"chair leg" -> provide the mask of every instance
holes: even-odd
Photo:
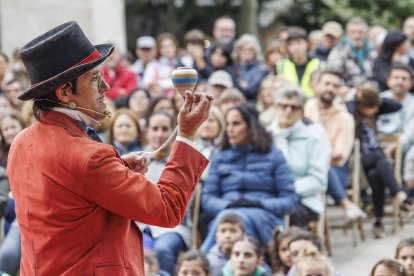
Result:
[[[332,256],[332,246],[330,236],[330,227],[327,215],[325,213],[325,222],[324,227],[325,235],[325,245],[328,255],[328,256]]]
[[[357,223],[358,225],[359,232],[361,241],[365,241],[365,235],[363,221],[362,219],[358,219]]]

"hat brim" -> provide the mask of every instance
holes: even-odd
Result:
[[[73,80],[90,70],[102,63],[114,50],[114,46],[111,44],[102,44],[98,45],[93,45],[100,54],[99,58],[88,63],[83,64],[69,69],[63,72],[32,88],[31,88],[18,97],[21,101],[26,101],[40,97],[45,95],[53,91],[61,85]]]

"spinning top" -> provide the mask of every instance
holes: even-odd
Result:
[[[197,71],[194,69],[186,67],[178,67],[177,69],[173,70],[171,77],[174,86],[179,94],[183,96],[185,95],[185,91],[188,90],[193,91],[194,88],[197,83]]]

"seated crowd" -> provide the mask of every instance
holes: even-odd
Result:
[[[362,18],[351,18],[344,28],[335,21],[326,22],[321,29],[322,34],[310,45],[310,38],[303,28],[294,26],[284,28],[276,39],[263,46],[255,35],[244,34],[237,38],[235,20],[223,15],[216,20],[212,32],[213,40],[209,48],[205,48],[205,34],[197,29],[190,30],[184,35],[185,47],[181,49],[176,37],[166,32],[155,38],[143,35],[137,39],[134,63],[129,61],[117,50],[103,65],[102,72],[111,89],[106,93],[107,104],[114,114],[96,129],[103,141],[114,146],[121,156],[136,151],[153,151],[162,145],[174,130],[183,99],[174,89],[170,77],[176,67],[192,67],[198,71],[199,78],[196,90],[210,93],[216,97],[208,118],[198,131],[196,141],[198,148],[211,162],[199,183],[200,197],[195,192],[183,222],[172,230],[136,222],[143,233],[146,275],[301,275],[342,275],[330,261],[324,243],[311,226],[323,218],[328,201],[340,207],[347,221],[371,218],[374,238],[381,238],[384,234],[384,209],[388,198],[401,213],[410,213],[413,209],[411,198],[414,194],[414,99],[413,93],[414,47],[414,17],[407,18],[401,30],[374,32]],[[19,227],[14,214],[14,202],[5,171],[9,147],[17,134],[36,120],[33,116],[31,102],[21,102],[17,98],[30,84],[17,53],[11,61],[6,54],[0,53],[0,215],[4,222],[4,238],[0,246],[0,272],[15,275],[19,269],[20,251]],[[371,275],[414,275],[414,238],[407,238],[398,243],[394,259],[380,259],[372,269]],[[350,162],[356,138],[360,141],[361,168],[369,184],[360,191],[352,191],[362,194],[362,202],[352,202],[347,192],[350,188]],[[146,176],[156,183],[172,149],[168,146],[152,157]],[[390,160],[398,150],[402,153],[402,177],[397,176]],[[381,137],[397,137],[386,145],[381,142]]]

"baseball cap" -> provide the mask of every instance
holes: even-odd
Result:
[[[150,36],[140,36],[142,37],[138,37],[136,44],[137,48],[155,48],[156,46],[156,42],[154,38]]]
[[[231,76],[230,75],[230,74],[223,70],[218,70],[214,72],[213,72],[208,79],[208,85],[219,85],[223,86],[227,88],[232,88],[233,86],[233,81]]]
[[[325,22],[322,27],[322,32],[326,35],[330,35],[336,38],[340,38],[343,34],[343,29],[341,25],[337,22],[333,21],[327,21],[329,22]]]

